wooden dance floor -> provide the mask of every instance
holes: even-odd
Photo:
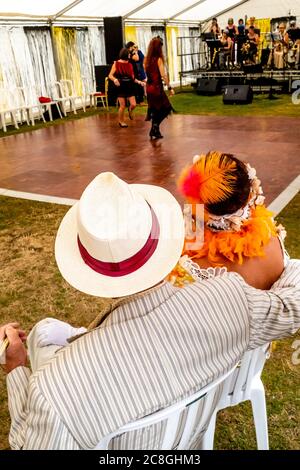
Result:
[[[52,127],[0,139],[0,188],[16,190],[77,199],[89,181],[99,173],[105,171],[112,171],[128,182],[158,184],[176,193],[176,179],[183,166],[192,160],[193,155],[214,149],[230,152],[248,161],[256,168],[269,203],[300,173],[300,153],[299,122],[297,118],[216,117],[202,116],[174,115],[165,121],[161,127],[164,139],[151,143],[148,136],[150,124],[141,116],[137,116],[127,129],[117,127],[116,116],[107,114],[94,116]]]

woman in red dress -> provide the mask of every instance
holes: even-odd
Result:
[[[161,122],[170,114],[173,109],[167,96],[164,91],[163,82],[167,85],[170,95],[174,95],[174,91],[170,84],[170,82],[164,66],[164,59],[162,49],[162,42],[161,38],[157,37],[150,41],[146,58],[144,63],[147,76],[147,85],[146,85],[148,105],[148,112],[146,120],[152,120],[152,126],[149,134],[151,139],[157,139],[162,138],[159,127]]]
[[[133,119],[133,111],[136,106],[135,93],[135,83],[143,86],[143,82],[136,79],[135,80],[133,67],[129,60],[129,50],[125,48],[122,48],[119,55],[119,60],[115,61],[113,65],[109,74],[109,79],[113,81],[114,84],[117,88],[117,93],[119,105],[119,110],[118,114],[119,120],[119,126],[123,128],[128,126],[124,120],[124,116],[126,105],[126,101],[128,98],[129,102],[128,113],[131,120]]]

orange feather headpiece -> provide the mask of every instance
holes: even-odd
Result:
[[[182,172],[179,179],[178,186],[181,193],[191,202],[206,204],[217,203],[226,199],[233,194],[235,185],[237,181],[237,177],[236,172],[237,166],[235,161],[225,154],[213,151],[205,155],[201,155],[197,161],[191,166],[185,168]]]

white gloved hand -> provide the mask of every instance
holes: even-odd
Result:
[[[53,318],[48,318],[43,320],[40,325],[37,325],[37,343],[38,347],[44,347],[50,345],[65,346],[69,344],[67,339],[73,336],[85,333],[88,329],[82,327],[80,328],[75,328],[70,325],[69,324]]]

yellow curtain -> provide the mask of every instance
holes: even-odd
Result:
[[[76,30],[73,28],[69,28],[53,27],[53,33],[54,45],[56,53],[57,63],[59,69],[58,72],[60,79],[69,79],[73,81],[74,86],[76,93],[81,94],[82,92],[82,84],[80,66],[79,60],[77,52],[76,41]]]
[[[177,38],[179,34],[179,28],[171,26],[166,26],[167,49],[168,57],[169,75],[171,83],[179,80],[179,59],[177,55]]]
[[[137,38],[137,28],[134,26],[125,25],[125,39],[126,43],[130,41],[134,42],[136,44],[138,43]]]
[[[260,28],[261,36],[261,44],[264,49],[267,45],[266,37],[265,33],[270,32],[271,30],[271,22],[270,18],[264,18],[260,19],[255,19],[255,25],[259,30]]]

